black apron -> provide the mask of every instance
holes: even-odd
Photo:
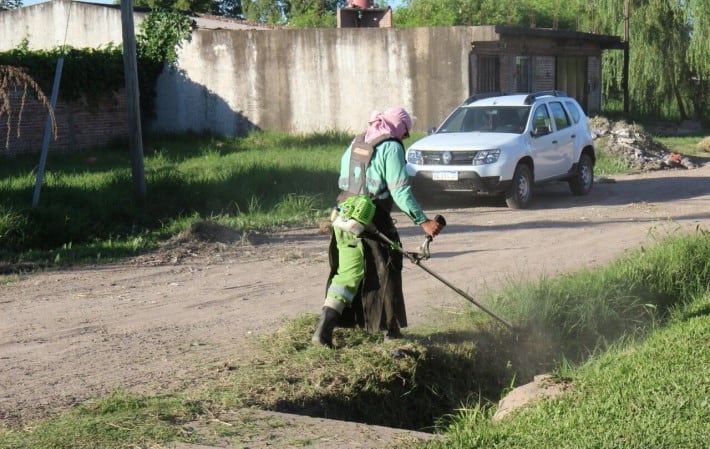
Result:
[[[365,261],[365,272],[363,281],[350,307],[346,307],[341,316],[338,324],[342,327],[362,327],[373,333],[387,330],[394,331],[407,326],[407,320],[402,285],[403,254],[395,250],[375,236],[365,233],[362,238]],[[393,202],[390,198],[375,201],[377,208],[373,222],[379,231],[394,242],[400,242],[398,233],[390,214]],[[338,268],[338,251],[334,233],[331,233],[329,252],[330,272],[326,287],[326,291]]]

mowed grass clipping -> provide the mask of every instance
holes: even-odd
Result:
[[[430,327],[406,330],[407,339],[391,342],[358,329],[336,329],[334,350],[309,345],[317,315],[306,315],[286,322],[277,332],[263,338],[258,355],[248,362],[219,367],[219,376],[205,381],[204,387],[166,396],[142,397],[120,393],[88,402],[57,417],[0,430],[0,448],[92,448],[145,447],[175,441],[200,441],[195,422],[214,427],[236,410],[248,407],[445,433],[446,444],[430,443],[437,448],[705,448],[710,399],[707,380],[710,297],[710,234],[700,229],[691,235],[668,238],[605,266],[538,282],[526,282],[511,290],[492,294],[521,329],[548,329],[544,332],[514,335],[473,309]],[[569,395],[517,412],[500,424],[490,422],[498,400],[514,387],[545,371],[572,381]],[[224,425],[216,431],[236,446],[254,426]],[[543,293],[548,300],[534,310],[535,293],[520,300],[521,290]]]

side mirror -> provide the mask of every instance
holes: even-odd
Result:
[[[428,135],[431,135],[435,133],[436,131],[436,127],[432,127],[428,129]]]
[[[534,129],[531,134],[534,138],[535,137],[546,135],[551,133],[549,127],[545,126],[541,126]]]

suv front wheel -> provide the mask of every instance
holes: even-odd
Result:
[[[505,198],[507,206],[512,209],[526,209],[530,204],[532,200],[532,192],[533,182],[532,173],[528,165],[524,164],[519,164],[516,168],[513,176],[511,185],[505,195]]]
[[[574,195],[581,196],[586,195],[591,191],[593,184],[593,163],[591,158],[587,153],[582,153],[578,162],[576,174],[568,182],[571,191]]]

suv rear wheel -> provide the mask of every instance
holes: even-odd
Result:
[[[581,153],[577,168],[577,173],[568,182],[571,192],[575,195],[581,196],[586,195],[591,191],[593,184],[593,163],[591,157],[585,153]]]
[[[513,177],[511,185],[505,195],[505,198],[507,206],[512,209],[526,209],[530,204],[532,200],[532,188],[533,184],[532,173],[528,165],[524,164],[519,164],[516,168]]]

